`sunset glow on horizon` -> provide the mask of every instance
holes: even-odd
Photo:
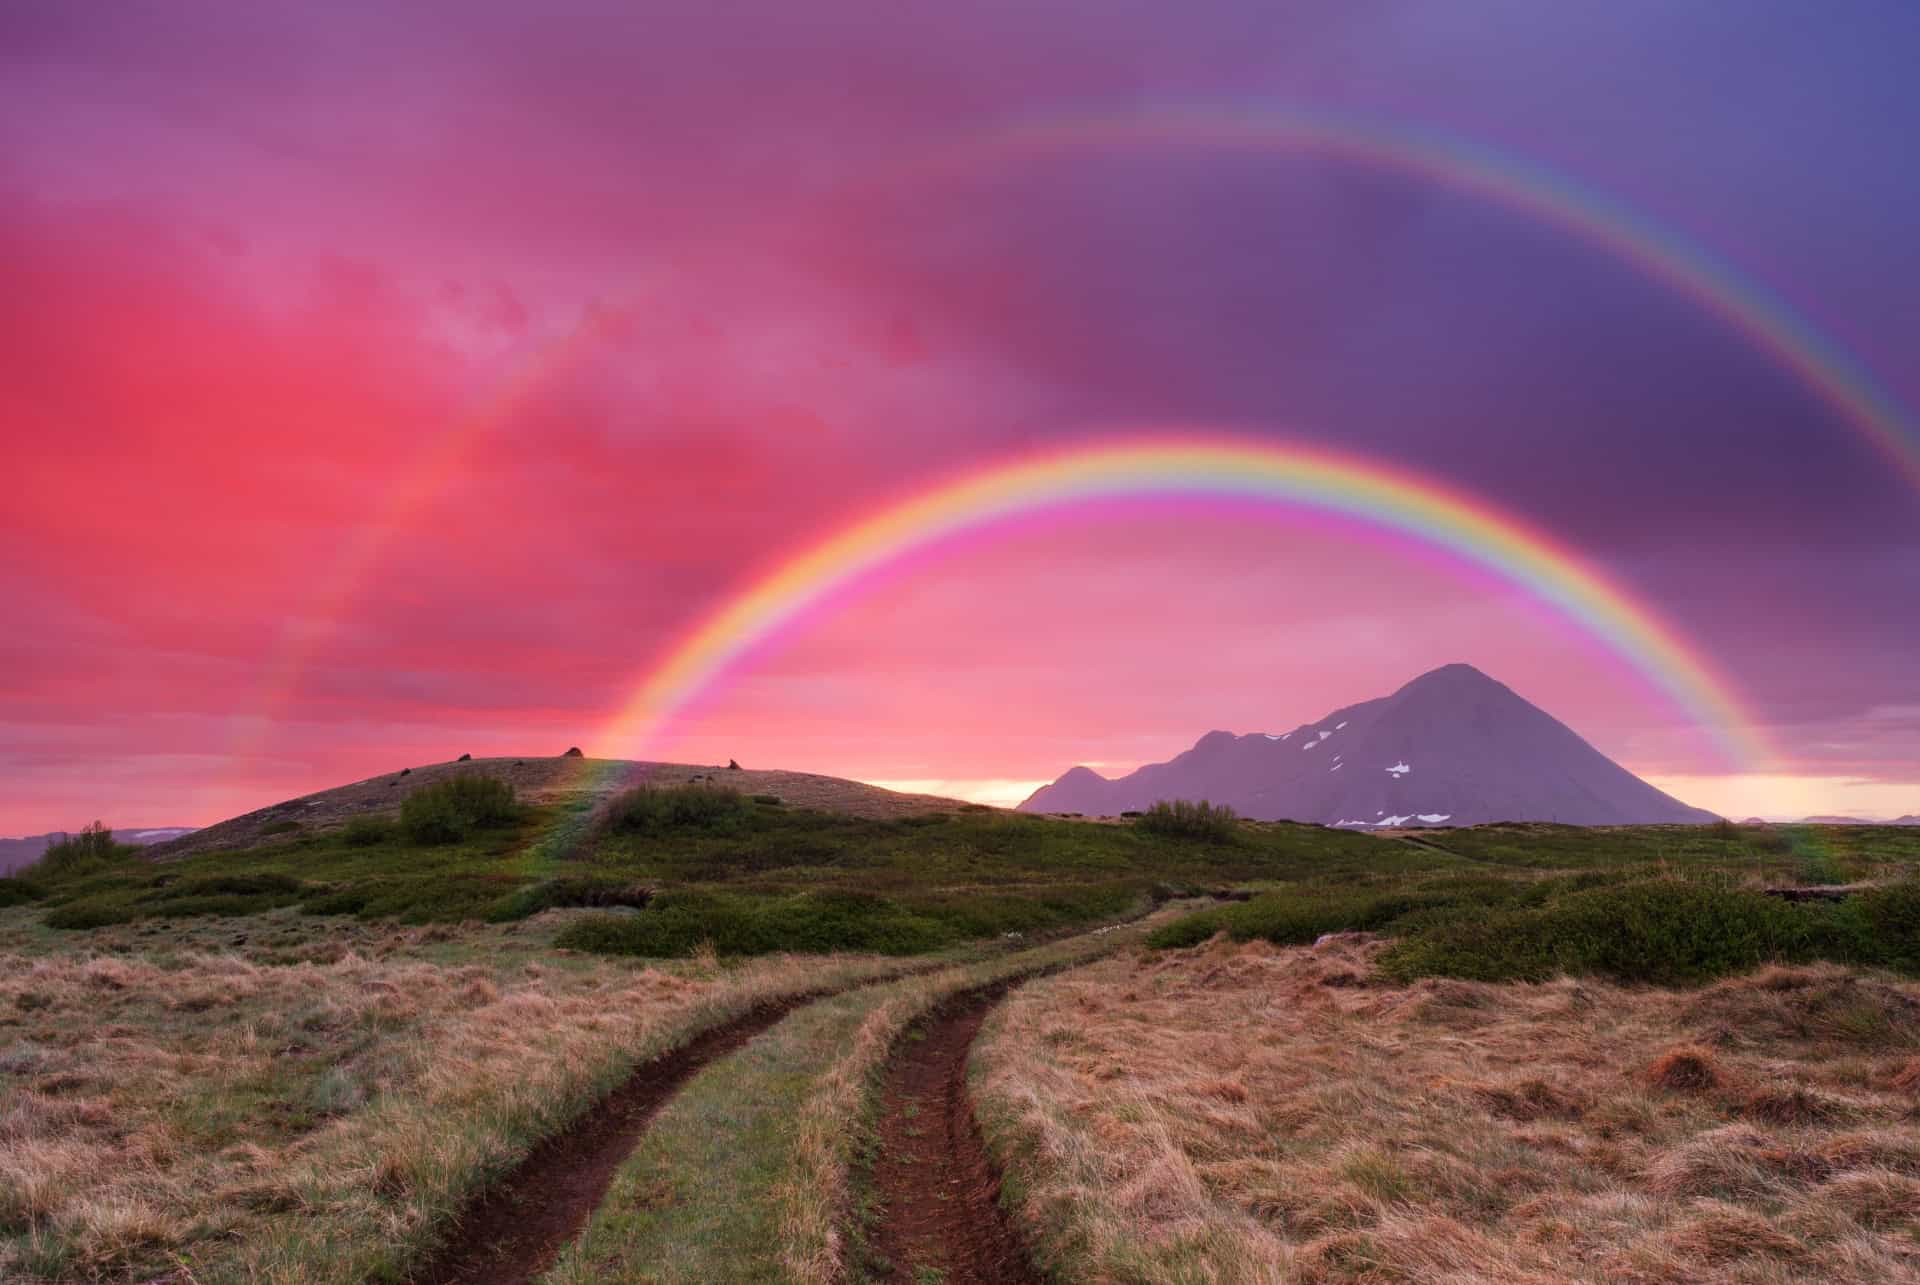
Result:
[[[92,11],[34,1],[0,15],[0,238],[7,476],[0,836],[109,824],[195,825],[415,763],[561,752],[786,768],[1007,805],[1080,763],[1114,776],[1178,754],[1210,729],[1281,732],[1460,660],[1496,677],[1663,790],[1726,815],[1920,814],[1920,258],[1904,253],[1920,204],[1901,119],[1920,12],[1810,25],[1786,5],[1755,5],[1737,43],[1708,15],[1635,4],[1602,8],[1250,5],[1122,13],[1095,4],[630,6],[204,4]],[[1591,70],[1632,54],[1635,94]]]

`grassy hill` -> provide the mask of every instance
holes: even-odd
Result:
[[[1413,975],[1538,976],[1562,967],[1670,977],[1711,974],[1776,955],[1920,965],[1920,946],[1885,939],[1908,931],[1907,879],[1920,864],[1920,830],[1899,827],[1567,826],[1527,823],[1370,835],[1289,822],[1249,823],[1182,808],[1112,823],[1016,813],[798,773],[564,758],[448,762],[384,776],[262,809],[149,850],[115,849],[48,863],[0,886],[0,903],[31,904],[48,930],[81,931],[126,924],[151,937],[172,920],[279,912],[407,923],[516,922],[548,910],[579,908],[559,944],[598,953],[664,957],[859,950],[911,955],[999,935],[1065,928],[1179,896],[1237,887],[1255,899],[1163,929],[1162,945],[1188,944],[1216,931],[1289,943],[1344,929],[1386,932],[1409,941],[1389,962]],[[1763,896],[1765,886],[1849,882],[1875,883],[1847,905],[1792,905]],[[1572,934],[1620,931],[1618,921],[1641,924],[1641,939],[1573,952]],[[1690,941],[1653,941],[1650,915],[1682,925]],[[1727,940],[1696,940],[1709,920]]]
[[[1725,1063],[1729,1095],[1797,1056],[1833,1120],[1892,1121],[1920,1070],[1920,989],[1894,975],[1920,970],[1920,829],[1891,827],[1571,827],[1525,824],[1370,835],[1184,807],[1104,821],[1019,814],[801,774],[568,759],[504,759],[420,767],[276,805],[144,852],[84,833],[0,888],[0,1275],[30,1281],[437,1279],[422,1265],[498,1248],[469,1212],[539,1149],[585,1135],[611,1090],[731,1029],[741,1046],[663,1096],[660,1119],[618,1170],[608,1203],[582,1196],[583,1240],[557,1232],[558,1280],[720,1280],[777,1259],[781,1281],[892,1279],[868,1261],[912,1192],[881,1196],[861,1167],[876,1119],[909,1137],[928,1105],[878,1087],[922,1026],[979,1018],[1007,986],[1046,968],[1076,967],[987,1042],[989,1143],[1043,1201],[1019,1216],[1020,1232],[1071,1279],[1162,1252],[1129,1238],[1143,1222],[1102,1195],[1217,1153],[1220,1179],[1177,1183],[1207,1231],[1195,1275],[1231,1241],[1258,1263],[1321,1262],[1328,1280],[1374,1260],[1353,1236],[1389,1236],[1408,1200],[1476,1227],[1498,1215],[1506,1143],[1474,1111],[1520,1092],[1488,1068],[1538,1034],[1528,1027],[1497,1047],[1462,1025],[1439,1044],[1397,1017],[1466,994],[1473,1014],[1564,1007],[1596,986],[1665,1014],[1704,981],[1771,963],[1821,959],[1821,1007]],[[1896,1259],[1898,1229],[1920,1221],[1920,1160],[1888,1178],[1835,1134],[1832,1192],[1796,1205],[1827,1219],[1871,1179],[1887,1209],[1833,1226],[1858,1241],[1863,1280]],[[1368,1155],[1341,1157],[1340,1209],[1297,1219],[1266,1179],[1278,1132],[1366,1127]],[[1466,1157],[1489,1201],[1427,1190],[1406,1123],[1449,1073],[1467,1070],[1446,1118],[1499,1144]],[[1329,1080],[1326,1109],[1277,1061],[1324,1037],[1330,1067],[1354,1041],[1412,1040],[1426,1069],[1395,1088],[1398,1046]],[[1601,1151],[1649,1110],[1589,1039],[1565,1053],[1585,1077]],[[1647,1141],[1645,1163],[1711,1145],[1731,1098],[1702,1102]],[[1719,1027],[1663,1018],[1657,1036],[1632,1030],[1634,1058]],[[1057,1153],[1112,1161],[1105,1187],[1040,1161]],[[968,1040],[951,1039],[928,1083],[963,1084]],[[1148,1106],[1102,1087],[1124,1066],[1126,1084],[1166,1083],[1165,1104]],[[1675,1279],[1700,1279],[1685,1220],[1673,1225]],[[1841,900],[1784,901],[1767,888],[1845,889]],[[1107,1146],[1145,1119],[1162,1149]],[[1836,1262],[1816,1237],[1803,1252],[1809,1280]],[[1841,1039],[1797,1052],[1788,1036],[1804,1028]],[[1085,1044],[1075,1030],[1123,1020],[1112,1039]],[[1284,1028],[1267,1011],[1279,993],[1299,1010]],[[1093,1256],[1079,1226],[1117,1237]]]

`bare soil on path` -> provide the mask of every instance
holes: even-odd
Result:
[[[822,997],[817,992],[764,1003],[635,1069],[625,1082],[565,1130],[543,1142],[501,1180],[486,1190],[460,1218],[443,1249],[410,1277],[421,1285],[522,1285],[547,1268],[593,1216],[618,1170],[662,1106],[703,1067],[745,1045],[798,1007]]]
[[[884,1262],[884,1278],[898,1283],[937,1279],[945,1285],[1039,1285],[1041,1279],[999,1201],[1001,1178],[989,1155],[972,1108],[967,1085],[967,1054],[987,1014],[1015,982],[1009,981],[952,997],[909,1030],[887,1072],[872,1183],[880,1212],[873,1245]]]

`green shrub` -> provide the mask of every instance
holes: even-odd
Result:
[[[1832,918],[1747,889],[1661,879],[1568,894],[1537,908],[1500,910],[1475,916],[1464,915],[1398,942],[1381,957],[1382,969],[1398,978],[1438,975],[1484,980],[1542,980],[1559,973],[1600,973],[1622,980],[1669,984],[1696,982],[1755,967],[1768,961],[1806,959],[1820,952],[1823,921]],[[1843,944],[1846,933],[1827,933],[1827,944]]]
[[[1366,885],[1300,884],[1263,894],[1239,904],[1203,911],[1159,928],[1147,938],[1150,945],[1163,948],[1189,946],[1223,930],[1236,940],[1262,939],[1285,945],[1309,944],[1324,934],[1343,931],[1404,932],[1447,923],[1464,912],[1484,913],[1486,908],[1509,904],[1531,893],[1531,887],[1518,881],[1493,878],[1454,877],[1389,889]]]
[[[1162,836],[1201,839],[1220,842],[1232,840],[1238,831],[1238,818],[1233,809],[1224,805],[1214,805],[1207,801],[1165,800],[1154,803],[1135,820],[1135,827],[1141,831]]]
[[[26,904],[42,899],[46,895],[45,890],[29,880],[15,877],[0,877],[0,908],[4,908]]]
[[[738,791],[719,785],[694,783],[667,787],[641,786],[627,791],[610,801],[606,825],[617,833],[656,833],[680,829],[727,831],[737,829],[752,816],[752,808]]]
[[[340,833],[340,838],[347,846],[364,847],[374,846],[389,841],[394,835],[394,825],[384,817],[367,815],[352,818]]]
[[[226,894],[215,893],[166,899],[144,907],[134,907],[136,917],[164,919],[185,918],[204,915],[225,917],[255,914],[293,903],[293,899],[285,896],[250,894]]]
[[[1830,854],[1822,851],[1807,851],[1799,854],[1796,864],[1796,876],[1801,883],[1808,885],[1836,885],[1846,883],[1847,879]]]
[[[139,916],[135,908],[123,900],[102,898],[75,902],[52,910],[44,920],[48,927],[66,930],[85,930],[131,922]]]
[[[137,853],[137,847],[115,843],[112,831],[96,820],[77,834],[67,835],[50,845],[41,856],[29,869],[52,874],[64,874],[120,860]]]
[[[291,819],[281,819],[263,826],[259,832],[261,836],[274,836],[298,832],[302,827],[299,821]]]
[[[414,791],[401,802],[400,826],[410,840],[421,845],[459,842],[477,829],[509,824],[520,817],[512,785],[502,780],[476,772],[462,772]]]
[[[756,898],[687,892],[664,895],[639,916],[590,916],[566,928],[556,939],[556,945],[608,954],[672,957],[687,956],[707,942],[722,955],[751,955],[782,951],[813,953],[852,950],[911,955],[954,941],[954,932],[883,897],[858,892],[822,891],[779,897]]]
[[[358,915],[365,909],[372,897],[372,892],[365,887],[328,890],[310,895],[302,901],[301,906],[303,913],[319,916]]]
[[[651,887],[629,881],[597,876],[567,876],[535,883],[508,895],[487,916],[490,921],[499,922],[523,919],[547,909],[563,907],[618,907],[645,908],[656,896]]]
[[[784,806],[781,796],[769,794],[757,794],[751,797],[755,803],[773,807]]]
[[[1158,949],[1174,949],[1190,947],[1205,941],[1224,929],[1221,910],[1209,910],[1185,916],[1153,930],[1147,938],[1148,947]]]
[[[159,888],[152,900],[161,901],[221,895],[248,896],[299,894],[306,888],[302,881],[286,874],[267,872],[244,874],[219,874],[184,878]]]
[[[1920,972],[1920,880],[1911,879],[1900,883],[1871,889],[1858,894],[1843,904],[1860,922],[1860,948],[1866,962],[1878,963],[1912,972]]]

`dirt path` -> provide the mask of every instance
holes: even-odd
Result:
[[[546,1140],[463,1214],[443,1250],[410,1276],[421,1285],[521,1285],[551,1265],[594,1213],[618,1169],[634,1148],[653,1116],[687,1080],[708,1064],[736,1050],[800,1006],[822,996],[806,994],[764,1004],[637,1068],[621,1086],[561,1133]]]
[[[890,1280],[906,1283],[936,1279],[947,1285],[1039,1285],[1040,1281],[1017,1234],[999,1205],[1000,1177],[987,1152],[967,1091],[966,1068],[969,1049],[987,1013],[1012,985],[1011,981],[953,997],[910,1030],[888,1070],[873,1183],[881,1212],[874,1246],[885,1260]]]

